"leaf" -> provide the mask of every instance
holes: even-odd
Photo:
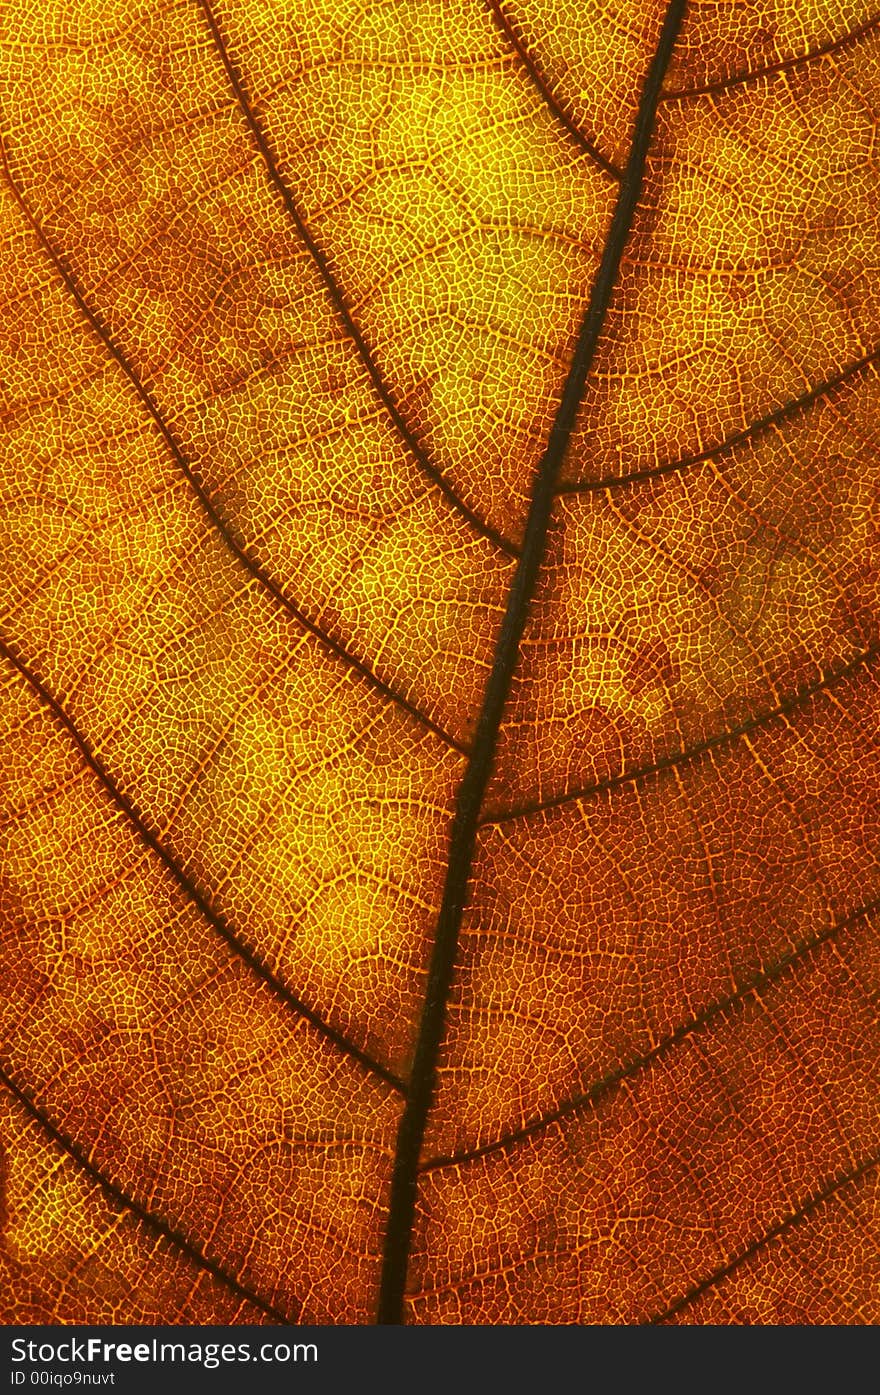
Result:
[[[878,18],[861,2],[601,6],[530,0],[423,0],[373,7],[347,0],[175,1],[8,3],[2,14],[3,477],[2,1284],[8,1322],[877,1323],[880,1150],[878,650]]]

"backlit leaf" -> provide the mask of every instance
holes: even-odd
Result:
[[[880,21],[861,0],[576,4],[561,0],[45,0],[8,0],[0,18],[0,339],[3,767],[0,908],[1,1283],[7,1322],[866,1323],[880,1322],[880,1118],[878,465]]]

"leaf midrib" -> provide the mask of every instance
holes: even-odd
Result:
[[[536,471],[521,553],[511,585],[480,713],[471,754],[458,792],[450,837],[448,863],[406,1103],[399,1128],[392,1175],[377,1318],[380,1325],[404,1322],[404,1298],[415,1214],[419,1159],[433,1097],[436,1072],[462,917],[467,900],[480,813],[493,763],[501,724],[529,608],[542,562],[559,473],[571,438],[640,194],[661,88],[683,16],[686,0],[670,0],[657,46],[646,75],[638,107],[629,156],[602,255],[546,447]]]
[[[563,402],[560,407],[560,411],[557,417],[557,421],[551,434],[551,443],[542,461],[541,470],[543,470],[545,463],[553,448],[554,438],[556,439],[556,447],[558,458],[556,465],[556,470],[558,474],[558,468],[566,451],[572,428],[574,419],[574,415],[582,398],[586,383],[586,375],[589,368],[589,362],[587,362],[580,388],[575,400],[572,412],[571,423],[564,433],[564,439],[559,443],[558,435],[556,427],[563,414],[563,410],[565,405],[565,398],[563,398]],[[744,1254],[730,1263],[725,1269],[709,1279],[704,1281],[680,1300],[670,1309],[664,1314],[653,1320],[656,1321],[662,1321],[689,1301],[699,1292],[703,1291],[711,1283],[717,1281],[718,1277],[722,1276],[740,1264],[748,1255]],[[522,632],[522,626],[525,622],[525,617],[529,602],[531,591],[534,587],[534,579],[540,566],[543,549],[543,544],[546,533],[546,519],[545,519],[543,531],[540,533],[538,543],[536,544],[537,558],[531,583],[531,590],[527,587],[520,590],[518,603],[522,618],[522,623],[520,626],[520,636]],[[822,1191],[815,1200],[808,1201],[803,1208],[799,1211],[797,1219],[808,1211],[814,1209],[827,1196],[831,1194],[852,1179],[851,1176],[835,1182]],[[756,428],[750,428],[749,431],[741,433],[734,441],[724,443],[722,447],[716,447],[714,451],[706,452],[706,457],[715,453],[720,449],[724,449],[734,444],[738,444],[740,439],[745,439],[752,431],[767,425],[773,420],[778,419],[782,414],[782,412],[773,414],[772,418],[768,418],[764,421],[756,424]],[[493,730],[488,727],[488,732],[490,739],[488,745],[488,762],[490,766],[494,751],[494,744],[500,724],[501,716],[501,710],[503,709],[506,692],[500,697],[500,706],[496,723]],[[676,463],[662,468],[661,470],[649,472],[650,474],[659,473],[665,473],[680,468],[685,468],[692,464],[696,463],[705,457],[699,456],[692,459]],[[827,390],[827,385],[822,385],[820,389],[813,390],[795,403],[791,405],[791,409],[795,409],[812,401],[818,396],[820,392]],[[624,483],[628,482],[625,477],[623,481],[605,481],[580,487],[583,492],[588,492],[594,489],[601,488],[618,483]],[[758,1243],[763,1243],[768,1239],[770,1239],[795,1222],[790,1218],[779,1225]],[[683,11],[684,5],[684,0],[673,0],[666,18],[666,23],[664,26],[664,33],[672,13],[676,8],[680,11]],[[872,1161],[870,1160],[860,1165],[858,1170],[860,1174],[876,1164],[876,1160]],[[480,752],[475,748],[474,753],[471,759],[468,769],[468,774],[479,758]],[[597,289],[601,276],[601,269],[591,299],[591,309],[596,299]],[[877,354],[872,354],[854,367],[862,368],[867,362],[874,360]],[[515,659],[519,644],[519,636],[513,643],[513,662]],[[571,382],[575,366],[574,361],[566,385],[566,393]],[[533,503],[530,512],[530,524],[532,517],[536,512],[536,502],[533,496]],[[780,67],[785,67],[790,66],[794,63],[803,61],[803,59],[796,59],[788,63],[777,65]],[[606,254],[614,232],[614,225],[612,222],[612,227],[606,247]],[[658,60],[658,56],[662,47],[662,37],[661,43],[655,56],[652,71]],[[484,702],[484,715],[489,704],[489,694],[487,689],[487,696]],[[582,329],[582,338],[590,316],[589,310]],[[478,730],[477,744],[479,747],[480,741],[480,737],[483,725],[481,720],[481,726]],[[120,1194],[121,1200],[131,1207],[131,1202]],[[670,99],[682,95],[693,95],[691,94],[675,94],[667,94]],[[513,599],[516,583],[516,578],[511,589],[511,599]],[[208,12],[207,7],[203,0],[199,0],[202,9]],[[445,997],[448,996],[448,984],[447,986],[446,995],[444,996],[442,1010],[445,1014]],[[151,1223],[155,1223],[155,1219],[146,1214],[145,1219]],[[229,1282],[228,1276],[224,1275],[221,1271],[217,1271],[219,1276]],[[470,861],[465,876],[465,882],[469,880]],[[651,114],[652,121],[655,113],[657,102],[655,101]],[[467,773],[459,797],[460,801],[467,779]],[[626,188],[626,176],[621,194],[621,201]],[[601,324],[601,316],[595,332],[597,337]],[[475,826],[478,821],[479,815],[479,806],[475,815]],[[106,1189],[106,1184],[103,1179],[95,1174],[100,1182]],[[499,642],[499,650],[505,638],[504,632],[502,632],[502,638]],[[458,911],[459,918],[464,905],[463,899]],[[4,1083],[9,1084],[2,1072],[0,1072],[0,1079],[4,1079]],[[627,178],[632,162],[632,154],[627,169]],[[716,1008],[711,1010],[713,1016],[722,1009]],[[10,1086],[17,1097],[22,1099],[14,1087]],[[37,1118],[41,1117],[31,1108],[30,1112]],[[609,298],[613,287],[613,279],[608,291]],[[579,492],[578,486],[574,486],[572,492]],[[628,231],[628,227],[623,235],[624,242]],[[633,152],[635,152],[636,144],[634,139],[633,146]],[[848,374],[854,370],[850,369],[844,376],[848,376]],[[450,858],[450,871],[451,873],[452,858]],[[508,614],[510,614],[511,607],[509,604],[508,609]],[[272,1313],[271,1316],[278,1318],[277,1314]],[[727,738],[729,734],[725,733],[723,739]],[[478,803],[482,804],[482,794]],[[71,1153],[72,1156],[77,1157],[77,1153]],[[490,677],[489,687],[491,687],[492,681]],[[263,1308],[266,1312],[271,1312],[271,1310]],[[325,639],[325,636],[319,635],[320,638]],[[243,1296],[252,1297],[248,1293]],[[771,712],[770,716],[778,715]],[[833,380],[833,382],[840,381],[841,379]],[[51,1133],[52,1126],[48,1125]],[[789,409],[785,409],[786,416]],[[755,1247],[751,1247],[750,1254]],[[482,788],[485,789],[485,780]],[[495,669],[493,669],[493,678],[495,673]],[[650,129],[647,136],[650,137]],[[549,504],[548,506],[548,518],[549,516]],[[41,1120],[45,1126],[45,1120]],[[603,256],[603,267],[605,260]],[[551,492],[551,503],[552,501],[552,490]],[[136,1207],[131,1208],[137,1211]],[[176,1239],[172,1234],[171,1238]],[[260,1302],[261,1307],[265,1306]],[[452,967],[450,963],[450,973]],[[435,1051],[435,1061],[436,1059],[436,1049]],[[523,562],[526,560],[524,555]],[[487,735],[484,731],[483,736]],[[87,1168],[86,1170],[95,1171]],[[617,215],[615,211],[615,220]],[[519,570],[517,574],[519,577]]]

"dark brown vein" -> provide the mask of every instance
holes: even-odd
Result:
[[[789,951],[768,968],[762,970],[733,993],[712,1003],[666,1036],[654,1047],[605,1075],[580,1094],[565,1101],[554,1109],[486,1144],[454,1154],[434,1157],[425,1163],[421,1170],[427,1172],[466,1164],[488,1155],[505,1150],[544,1132],[554,1124],[594,1107],[623,1081],[634,1077],[668,1055],[671,1051],[716,1020],[761,994],[766,989],[848,929],[880,911],[880,897],[872,900]]]
[[[621,475],[608,476],[592,481],[563,484],[558,491],[559,495],[586,494],[604,491],[639,483],[686,470],[692,467],[724,455],[745,442],[750,441],[787,420],[807,411],[817,402],[827,397],[838,387],[864,372],[866,368],[880,361],[880,349],[875,349],[846,368],[754,422],[749,426],[704,451],[656,466]]]
[[[534,478],[522,551],[512,582],[481,709],[473,749],[459,788],[450,836],[447,868],[406,1102],[398,1132],[391,1183],[377,1319],[380,1324],[402,1323],[418,1181],[418,1164],[434,1092],[437,1065],[463,912],[469,896],[478,823],[528,612],[544,556],[556,484],[567,451],[638,204],[653,130],[658,96],[683,15],[685,0],[670,0],[659,41],[643,82],[628,160],[600,262],[546,446]]]
[[[306,225],[245,89],[242,75],[233,62],[209,0],[196,0],[206,21],[228,80],[254,141],[263,160],[271,183],[279,195],[302,241],[312,258],[339,319],[354,346],[375,390],[398,434],[424,474],[428,476],[459,515],[466,519],[473,529],[488,539],[501,551],[510,557],[518,556],[519,548],[482,518],[462,500],[433,463],[403,417],[367,342],[352,314],[325,254]]]
[[[169,450],[178,468],[187,481],[209,521],[233,556],[273,599],[327,650],[366,680],[370,687],[436,735],[447,745],[463,754],[467,754],[467,748],[406,698],[378,677],[366,663],[331,637],[309,618],[239,541],[220,513],[177,441],[152,395],[95,310],[90,307],[64,257],[55,249],[24,197],[12,175],[7,159],[5,143],[0,137],[0,153],[8,185],[24,217],[82,314],[109,354],[125,375]]]
[[[619,181],[622,176],[621,170],[604,155],[593,142],[589,140],[558,99],[534,58],[520,36],[516,27],[504,10],[499,0],[487,0],[488,8],[497,28],[518,56],[524,69],[542,100],[559,123],[582,151],[588,154],[595,163],[607,174]]]
[[[122,790],[59,702],[6,642],[0,638],[0,653],[28,684],[77,746],[86,764],[95,775],[116,806],[127,818],[143,843],[155,854],[181,890],[198,911],[203,919],[273,992],[290,1009],[310,1023],[322,1037],[398,1093],[404,1093],[404,1083],[387,1068],[332,1027],[293,993],[277,978],[259,954],[240,940],[236,932],[211,905],[194,881],[178,864],[146,822],[134,803]]]
[[[614,775],[579,789],[526,804],[505,812],[488,816],[480,820],[480,826],[497,825],[591,797],[626,785],[643,781],[695,760],[712,750],[734,743],[741,738],[795,712],[816,696],[831,688],[865,666],[870,666],[880,652],[880,643],[875,642],[839,668],[829,671],[817,682],[802,687],[774,708],[761,712],[734,726],[661,758],[655,762]]]
[[[795,1227],[839,1191],[855,1183],[880,1165],[880,1148],[849,1171],[827,1182],[821,1189],[814,1193],[793,1212],[746,1247],[740,1254],[690,1289],[661,1313],[645,1320],[644,1325],[662,1325],[694,1302],[709,1289],[725,1279],[745,1262],[769,1244]]]
[[[812,62],[817,59],[842,50],[856,43],[880,25],[880,15],[875,15],[855,29],[804,54],[785,59],[753,71],[735,75],[697,88],[673,90],[664,93],[660,101],[666,102],[724,91],[731,87],[747,83]]]
[[[191,1261],[240,1297],[279,1324],[288,1325],[296,1321],[294,1316],[282,1313],[237,1279],[203,1252],[197,1245],[168,1223],[148,1210],[107,1177],[95,1164],[84,1148],[63,1132],[15,1081],[4,1067],[0,1065],[0,1081],[28,1115],[59,1148],[74,1161],[91,1180],[99,1186],[112,1204],[129,1211],[148,1227],[169,1242]]]

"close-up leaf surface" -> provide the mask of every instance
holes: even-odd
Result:
[[[871,1324],[880,1322],[880,563],[880,17],[860,0],[586,0],[5,0],[0,12],[0,553],[2,557],[0,855],[0,1282],[6,1324]]]

